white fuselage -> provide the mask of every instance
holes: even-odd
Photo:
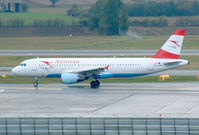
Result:
[[[181,49],[186,29],[181,29],[175,31],[163,45],[155,55],[149,58],[41,58],[31,59],[24,61],[18,66],[12,69],[12,72],[18,75],[30,77],[35,77],[34,87],[38,87],[38,78],[43,77],[61,77],[62,83],[67,84],[71,84],[83,81],[89,79],[96,79],[90,83],[92,87],[99,87],[100,85],[99,78],[120,77],[130,77],[141,76],[163,71],[166,70],[182,66],[188,64],[188,61],[179,59]]]
[[[34,58],[36,59],[31,59],[24,61],[19,65],[17,66],[12,70],[15,74],[23,76],[32,77],[60,77],[63,72],[78,72],[79,70],[99,68],[104,68],[108,66],[108,68],[99,75],[95,77],[98,78],[119,77],[129,77],[140,76],[158,72],[178,67],[188,64],[188,60],[174,59],[165,59],[143,58]],[[171,62],[175,62],[176,60],[180,63],[176,64],[165,65],[165,63]]]

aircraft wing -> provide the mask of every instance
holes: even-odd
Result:
[[[182,62],[183,61],[175,61],[171,62],[167,62],[163,63],[164,65],[169,66],[176,65]]]
[[[80,75],[82,77],[89,77],[87,78],[92,77],[95,75],[99,75],[106,70],[108,70],[109,66],[105,67],[101,67],[95,68],[84,68],[76,70],[67,70],[63,72],[72,73],[76,73]]]

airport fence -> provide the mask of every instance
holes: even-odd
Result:
[[[199,118],[0,118],[0,135],[199,135]]]

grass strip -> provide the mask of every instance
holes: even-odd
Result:
[[[158,82],[162,83],[163,82],[195,82],[199,81],[197,78],[197,76],[169,76],[171,77],[164,81],[158,81],[158,76],[141,76],[143,77],[138,77],[120,78],[114,78],[100,79],[100,82],[103,83],[145,83]],[[23,83],[29,84],[34,82],[34,78],[30,78],[17,76],[13,75],[8,75],[6,79],[0,78],[0,83],[14,84],[18,84]],[[40,78],[39,81],[39,83],[45,84],[50,83],[61,83],[61,78]],[[86,80],[88,81],[81,82],[84,83],[90,83],[91,80]]]
[[[141,39],[132,37],[130,36],[74,36],[70,39],[68,34],[67,36],[58,36],[36,37],[0,37],[0,50],[149,50],[158,50],[162,45],[168,38],[170,36],[151,36],[141,37]],[[184,40],[182,49],[199,49],[198,42],[199,44],[199,35],[189,35],[184,38],[186,39]]]

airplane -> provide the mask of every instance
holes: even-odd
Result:
[[[80,82],[87,80],[92,80],[90,84],[92,88],[99,87],[100,83],[99,79],[105,78],[124,77],[134,77],[147,75],[179,67],[185,65],[189,64],[188,60],[179,59],[181,49],[186,29],[179,29],[174,32],[169,38],[162,46],[158,52],[154,56],[147,58],[88,58],[35,58],[26,60],[22,62],[17,66],[12,69],[12,72],[17,75],[28,77],[35,77],[34,87],[38,87],[38,79],[43,77],[50,78],[61,78],[63,84],[72,84]]]

